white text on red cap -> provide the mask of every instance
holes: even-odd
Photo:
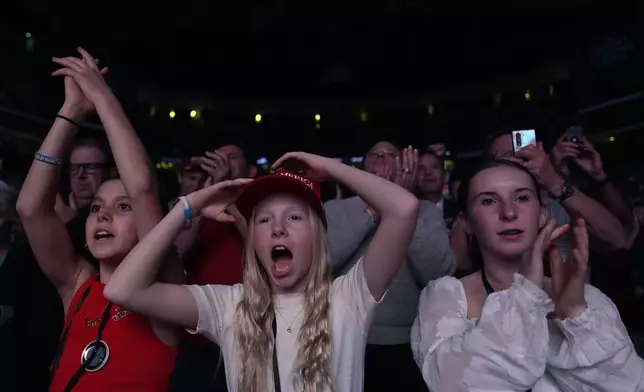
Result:
[[[297,180],[303,183],[311,189],[313,190],[314,189],[312,181],[309,180],[293,173],[285,171],[280,171],[276,173],[276,174],[290,178]]]

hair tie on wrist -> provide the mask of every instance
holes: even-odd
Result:
[[[64,120],[70,123],[80,129],[84,128],[80,125],[80,124],[73,120],[67,117],[60,114],[57,114],[56,117]]]

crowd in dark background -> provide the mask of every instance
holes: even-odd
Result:
[[[100,21],[77,21],[60,10],[50,14],[43,3],[0,29],[4,35],[0,52],[0,217],[0,347],[12,347],[12,351],[2,349],[0,371],[32,366],[30,352],[53,350],[44,335],[55,333],[63,317],[59,307],[42,308],[41,297],[56,295],[34,264],[5,264],[5,256],[29,251],[15,211],[15,199],[36,151],[62,99],[59,81],[50,79],[50,55],[73,51],[79,32],[96,22],[92,32],[79,37],[111,69],[109,80],[153,158],[166,203],[181,193],[180,182],[189,159],[228,144],[243,147],[248,161],[262,173],[278,155],[291,150],[313,151],[360,167],[373,144],[385,140],[400,146],[412,145],[420,151],[435,151],[445,169],[444,197],[451,201],[450,184],[458,179],[458,173],[485,155],[486,136],[499,129],[534,129],[548,152],[569,126],[581,126],[599,153],[610,178],[625,197],[638,228],[644,221],[644,165],[639,144],[644,126],[643,59],[644,12],[635,6],[605,14],[588,1],[578,5],[527,8],[475,17],[409,2],[391,2],[373,7],[371,16],[329,16],[333,13],[303,16],[289,6],[257,6],[252,14],[226,19],[204,2],[194,2],[183,13],[158,10],[159,16],[139,26],[139,10],[118,21],[123,25],[111,34],[103,32],[112,26]],[[644,339],[644,237],[639,233],[625,249],[591,256],[591,282],[615,301],[641,355]],[[332,183],[323,185],[324,200],[352,197],[348,190]],[[103,139],[101,126],[88,122],[81,138]],[[21,308],[38,309],[26,319],[19,319]],[[63,176],[61,195],[69,195],[68,177]],[[15,315],[20,324],[4,323]],[[82,250],[83,238],[74,239]]]

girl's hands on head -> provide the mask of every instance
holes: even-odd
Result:
[[[79,47],[78,50],[82,57],[82,59],[72,57],[60,58],[53,57],[52,61],[64,67],[53,72],[51,76],[65,76],[65,89],[66,93],[65,102],[65,107],[74,108],[82,112],[88,113],[92,111],[98,99],[112,94],[111,90],[102,76],[109,70],[106,68],[99,69],[98,64],[98,60],[93,58],[88,52]]]
[[[326,181],[331,178],[330,169],[334,164],[338,164],[338,162],[333,159],[317,155],[304,152],[291,152],[284,155],[275,162],[271,167],[276,170],[283,167],[286,164],[293,164],[296,166],[302,166],[308,172],[304,175],[308,178],[320,182]]]
[[[186,197],[191,208],[195,216],[202,216],[209,219],[213,219],[222,222],[236,222],[236,214],[228,213],[227,210],[232,205],[243,188],[243,186],[252,181],[252,179],[237,179],[231,180],[223,181],[197,191],[191,194]]]

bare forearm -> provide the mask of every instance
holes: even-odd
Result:
[[[570,198],[563,202],[563,205],[573,220],[580,218],[584,219],[590,232],[600,239],[616,249],[622,249],[626,243],[626,238],[624,230],[618,219],[612,214],[601,204],[582,193],[577,190]]]
[[[132,126],[119,102],[111,93],[103,99],[96,103],[96,109],[106,132],[121,179],[131,198],[136,198],[139,193],[157,193],[156,180],[145,147]]]
[[[59,166],[54,165],[34,160],[21,190],[17,203],[17,208],[23,219],[32,214],[36,214],[40,212],[53,213],[56,202]],[[42,155],[60,159],[64,159],[68,152],[77,131],[76,127],[68,121],[61,118],[55,118],[53,125],[38,151]],[[71,108],[64,107],[58,112],[63,116],[79,122],[84,120],[84,116]]]
[[[624,227],[627,227],[633,224],[633,213],[631,205],[617,188],[612,183],[604,183],[599,190],[599,195],[604,206],[616,217],[617,217]]]
[[[146,237],[142,239],[117,268],[105,289],[119,296],[126,296],[148,287],[153,283],[170,250],[174,246],[174,241],[183,228],[183,210],[181,205],[175,207],[170,212]]]

